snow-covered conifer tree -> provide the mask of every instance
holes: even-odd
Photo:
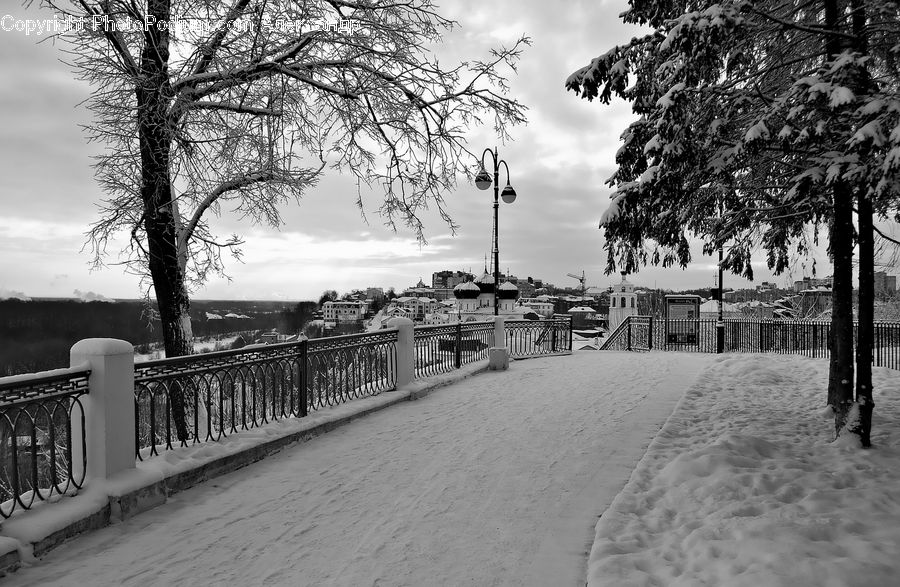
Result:
[[[619,265],[629,272],[648,262],[684,266],[690,261],[689,238],[702,238],[705,254],[725,246],[724,267],[752,278],[751,255],[761,248],[771,269],[780,274],[793,256],[806,253],[823,228],[828,228],[829,252],[834,262],[831,369],[828,400],[835,410],[835,429],[842,432],[854,405],[852,271],[854,207],[860,210],[861,245],[872,218],[896,218],[900,203],[900,89],[897,60],[900,44],[900,7],[886,0],[833,0],[784,2],[735,0],[682,3],[667,1],[632,0],[622,20],[651,28],[647,34],[605,53],[571,75],[565,85],[585,99],[607,102],[616,96],[629,100],[638,119],[626,129],[611,184],[615,187],[610,208],[603,214],[609,272]],[[856,403],[871,415],[871,372],[858,381]],[[867,446],[869,439],[868,423],[854,418],[849,424]],[[871,339],[861,335],[861,361],[871,354]],[[871,312],[861,311],[861,318],[871,323]]]

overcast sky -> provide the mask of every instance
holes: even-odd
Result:
[[[604,182],[612,173],[620,134],[632,119],[628,105],[589,103],[564,90],[565,77],[597,55],[638,33],[616,17],[627,5],[626,1],[570,0],[560,4],[543,0],[443,1],[441,13],[460,22],[441,51],[444,61],[486,57],[489,47],[511,43],[523,33],[533,38],[511,83],[513,95],[528,107],[528,125],[512,128],[512,143],[499,145],[501,157],[507,161],[518,200],[500,208],[500,267],[522,278],[530,276],[561,285],[578,285],[565,274],[586,272],[589,285],[607,286],[621,277],[604,275],[605,257],[599,219],[608,204],[610,189]],[[59,60],[60,49],[19,32],[0,32],[0,205],[0,296],[19,291],[29,296],[72,296],[75,290],[116,298],[136,298],[142,294],[137,278],[114,266],[91,272],[83,234],[97,215],[95,206],[104,196],[92,177],[90,152],[79,125],[90,115],[80,103],[90,92]],[[454,237],[437,217],[427,217],[425,247],[419,247],[412,232],[390,232],[373,212],[365,223],[355,206],[356,186],[349,178],[330,174],[298,204],[284,208],[285,224],[279,230],[246,224],[227,214],[212,223],[221,235],[236,231],[245,238],[244,263],[230,262],[227,271],[233,280],[214,279],[192,295],[199,299],[310,299],[327,289],[347,290],[370,286],[404,288],[443,269],[481,271],[491,248],[492,196],[461,179],[458,189],[446,196],[449,211],[460,227]],[[716,275],[713,258],[699,256],[688,270],[646,268],[630,278],[635,284],[676,289],[713,286]],[[468,138],[470,149],[478,152],[497,143],[490,129],[473,129]],[[0,16],[10,14],[18,18],[35,13],[5,1]],[[374,192],[365,195],[366,211],[377,209],[380,197]],[[789,278],[811,274],[810,264],[797,263]],[[762,264],[757,264],[757,282],[772,278]],[[725,286],[744,286],[745,281],[726,276]],[[818,275],[831,273],[819,264]]]

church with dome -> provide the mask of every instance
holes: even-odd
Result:
[[[483,320],[494,314],[495,297],[499,306],[498,314],[507,316],[524,314],[525,309],[515,304],[519,294],[518,286],[506,280],[496,288],[494,276],[485,269],[484,273],[478,279],[459,284],[453,290],[456,314],[462,321]]]

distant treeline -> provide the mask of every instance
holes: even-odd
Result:
[[[86,302],[65,299],[24,301],[9,299],[0,301],[0,376],[39,371],[69,366],[69,349],[78,340],[97,337],[123,339],[136,346],[158,343],[162,340],[159,322],[147,316],[155,309],[140,301]],[[282,333],[298,333],[315,310],[315,302],[270,302],[210,301],[192,301],[191,312],[194,337],[207,337],[241,331],[278,329]],[[207,319],[207,313],[222,316],[229,313],[248,317],[238,318]]]

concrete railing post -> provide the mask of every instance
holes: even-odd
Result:
[[[494,318],[494,346],[489,349],[489,370],[506,370],[509,366],[509,352],[506,347],[504,319],[501,315]]]
[[[494,319],[494,342],[493,346],[497,348],[506,348],[505,331],[504,325],[505,319],[501,316],[496,316]]]
[[[89,382],[89,393],[81,398],[84,407],[87,459],[87,478],[104,479],[135,466],[134,347],[123,340],[95,338],[78,341],[70,350],[70,366],[77,367],[88,363],[91,372]],[[81,418],[73,418],[73,445],[77,447],[77,452],[81,451]],[[81,454],[76,454],[73,463],[82,463]]]
[[[394,365],[396,376],[396,389],[399,390],[407,386],[414,380],[415,374],[415,353],[414,324],[412,320],[402,317],[394,317],[388,323],[388,327],[394,328],[398,328],[398,339],[396,347],[395,365]]]

